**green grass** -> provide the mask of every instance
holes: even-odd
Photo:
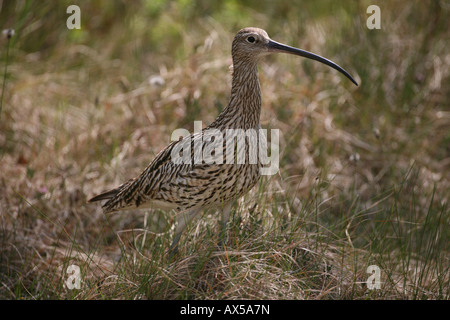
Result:
[[[7,299],[450,299],[449,267],[450,121],[449,59],[447,49],[449,9],[441,2],[381,3],[382,30],[367,30],[365,23],[368,1],[344,4],[333,1],[310,2],[238,1],[134,1],[126,4],[99,0],[81,4],[82,30],[66,30],[66,8],[74,1],[40,4],[29,1],[4,3],[0,10],[1,29],[15,28],[15,36],[0,41],[2,104],[0,118],[0,298]],[[266,178],[234,206],[224,249],[217,249],[220,215],[210,209],[188,227],[181,239],[179,254],[171,261],[166,253],[173,236],[174,213],[140,210],[104,215],[98,205],[86,203],[87,198],[137,175],[169,141],[172,130],[183,127],[192,131],[194,119],[210,124],[227,103],[230,89],[230,49],[234,33],[244,26],[264,27],[274,40],[318,53],[338,63],[356,77],[360,87],[355,87],[341,75],[317,63],[283,55],[267,57],[259,64],[263,98],[262,127],[280,129],[280,173]],[[381,290],[370,290],[365,286],[370,264],[381,269]],[[80,267],[82,288],[71,290],[67,287],[69,265]],[[164,82],[155,85],[149,80],[158,75]]]

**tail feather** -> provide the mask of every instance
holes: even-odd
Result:
[[[111,190],[110,190],[95,196],[87,201],[90,202],[90,203],[103,200],[108,200],[114,197],[120,190],[120,188],[116,188]]]
[[[103,204],[102,203],[102,207],[105,213],[107,213],[119,210],[125,207],[129,207],[131,206],[128,202],[124,202],[122,191],[131,185],[136,179],[135,178],[129,180],[116,188],[113,189],[100,194],[88,200],[89,203],[96,202],[96,201],[109,200]]]

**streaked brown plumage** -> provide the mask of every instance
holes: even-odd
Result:
[[[171,143],[157,155],[140,176],[125,183],[114,189],[101,194],[89,200],[91,202],[102,200],[109,200],[102,206],[105,213],[126,209],[151,207],[155,208],[172,209],[181,212],[177,220],[178,223],[171,249],[175,249],[185,225],[204,208],[215,207],[222,209],[224,226],[228,219],[232,202],[242,196],[256,184],[260,176],[261,164],[259,160],[253,165],[247,161],[243,164],[214,164],[201,163],[181,164],[172,161],[172,153],[184,143],[195,145],[195,141],[201,140],[205,147],[205,135],[212,129],[216,129],[223,133],[226,129],[260,129],[261,95],[257,65],[259,58],[271,52],[284,52],[307,57],[324,63],[342,72],[352,81],[356,83],[347,72],[329,60],[305,51],[280,44],[270,39],[264,30],[256,28],[244,28],[238,32],[233,41],[232,46],[233,70],[231,96],[228,104],[212,124],[200,132]],[[246,139],[246,153],[249,146]],[[190,156],[194,156],[194,147]]]

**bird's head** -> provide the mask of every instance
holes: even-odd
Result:
[[[252,27],[248,27],[240,30],[236,35],[233,41],[232,48],[233,63],[235,64],[241,62],[252,62],[254,63],[258,61],[260,57],[272,53],[286,53],[304,57],[318,61],[327,65],[339,71],[352,81],[356,85],[358,85],[351,75],[341,67],[335,63],[325,58],[313,53],[300,49],[282,44],[273,40],[268,36],[267,32],[262,29]]]

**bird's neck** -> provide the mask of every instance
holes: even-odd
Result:
[[[248,129],[253,129],[259,127],[260,122],[261,104],[261,94],[258,76],[258,69],[256,61],[254,62],[244,61],[242,62],[234,63],[233,66],[232,85],[230,101],[213,124],[210,126],[221,129],[231,128]]]

